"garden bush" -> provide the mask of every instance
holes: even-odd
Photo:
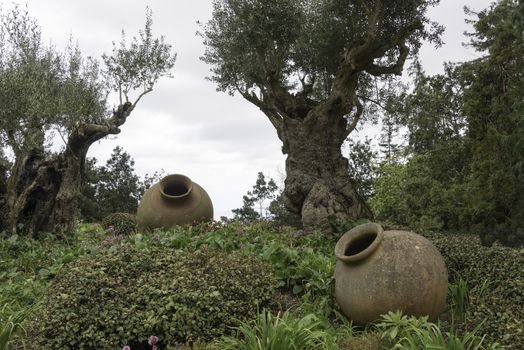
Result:
[[[480,334],[486,334],[489,342],[496,341],[501,343],[508,349],[520,349],[516,344],[524,345],[524,251],[495,244],[490,247],[482,246],[477,236],[458,235],[424,234],[433,241],[444,257],[450,276],[450,283],[460,276],[466,281],[470,292],[469,309],[467,313],[467,327],[473,328],[483,322]]]
[[[190,342],[198,339],[207,340],[229,333],[241,322],[255,317],[258,309],[267,305],[273,296],[275,281],[267,265],[254,258],[236,254],[228,254],[207,250],[184,252],[164,247],[160,248],[139,249],[123,245],[112,254],[101,254],[94,258],[82,258],[65,266],[52,284],[40,310],[35,317],[32,332],[34,338],[31,342],[36,349],[116,349],[128,344],[132,349],[144,347],[143,340],[152,335],[159,336],[161,346]]]
[[[134,215],[129,213],[122,213],[113,213],[106,216],[102,221],[102,225],[107,231],[116,235],[128,235],[136,231],[137,229],[136,219]]]

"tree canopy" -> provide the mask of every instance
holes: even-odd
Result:
[[[334,93],[333,89],[336,85],[343,90],[336,92],[344,98],[354,98],[348,92],[356,87],[348,83],[348,73],[365,73],[372,76],[377,76],[390,73],[400,75],[407,56],[417,54],[422,40],[428,40],[438,44],[442,28],[428,19],[425,14],[428,7],[436,5],[439,1],[402,1],[308,0],[301,1],[287,0],[252,1],[232,0],[216,0],[214,4],[213,19],[202,29],[207,49],[202,59],[213,67],[211,80],[217,83],[218,89],[232,93],[238,91],[249,100],[270,113],[274,122],[283,117],[304,118],[309,110]],[[363,84],[358,88],[365,90],[366,77],[359,77]],[[344,108],[345,115],[351,111]]]

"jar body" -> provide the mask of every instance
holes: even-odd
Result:
[[[408,315],[419,316],[428,315],[431,320],[435,320],[445,307],[448,284],[447,272],[443,258],[434,245],[427,239],[412,232],[402,231],[384,231],[382,239],[368,255],[356,261],[346,261],[337,254],[337,261],[335,269],[335,292],[336,298],[345,315],[357,324],[364,325],[378,320],[383,313],[399,310]],[[347,235],[352,235],[350,230],[339,241]]]
[[[182,175],[175,174],[167,176],[151,187],[144,193],[137,210],[137,224],[139,229],[150,230],[157,228],[163,228],[167,229],[179,225],[183,225],[196,223],[213,220],[213,208],[211,200],[208,194],[201,186]]]

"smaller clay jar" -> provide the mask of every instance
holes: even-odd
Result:
[[[336,244],[335,253],[337,260],[335,271],[335,297],[345,315],[356,324],[363,325],[379,320],[380,315],[399,310],[408,315],[419,316],[428,315],[431,320],[435,320],[445,307],[448,286],[447,273],[444,260],[434,245],[427,239],[412,232],[402,231],[384,231],[379,224],[369,223],[354,228],[343,235]]]
[[[178,225],[192,224],[213,219],[213,207],[209,196],[205,190],[196,183],[191,181],[188,177],[178,174],[173,174],[165,177],[146,191],[141,200],[137,210],[137,224],[140,229],[150,230],[157,228],[169,228]]]

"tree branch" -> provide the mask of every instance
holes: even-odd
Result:
[[[113,111],[113,115],[104,124],[88,123],[83,123],[73,130],[70,135],[67,143],[66,150],[77,156],[83,156],[83,152],[86,152],[90,145],[95,142],[110,134],[118,134],[120,131],[119,127],[124,124],[127,118],[135,107],[130,102],[126,102]]]
[[[375,65],[373,62],[370,63],[363,69],[367,72],[372,75],[377,76],[389,74],[401,75],[404,65],[409,53],[408,47],[403,43],[398,45],[399,51],[399,56],[397,60],[394,64],[386,66]]]
[[[256,106],[267,116],[269,120],[277,131],[277,134],[281,132],[283,122],[282,118],[279,114],[275,107],[271,107],[272,103],[265,103],[254,94],[242,89],[237,86],[237,91],[247,100],[252,103]]]
[[[356,112],[354,113],[352,122],[349,124],[346,130],[346,138],[348,137],[351,132],[355,129],[363,113],[364,107],[357,97],[354,98],[354,103],[357,108]]]

